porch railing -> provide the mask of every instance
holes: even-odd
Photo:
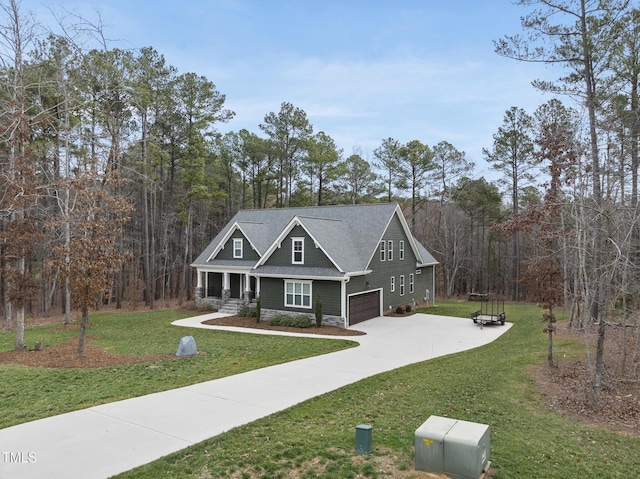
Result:
[[[200,298],[208,298],[206,297],[221,298],[222,296],[222,288],[218,287],[209,287],[205,288],[199,288],[200,292]]]

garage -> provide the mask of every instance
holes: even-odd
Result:
[[[380,290],[374,291],[351,296],[349,297],[349,324],[350,326],[375,317],[380,316]]]

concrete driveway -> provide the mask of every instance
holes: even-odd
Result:
[[[333,353],[269,367],[181,388],[90,408],[23,424],[0,430],[0,479],[58,478],[77,479],[104,478],[150,462],[163,456],[314,397],[376,374],[425,360],[474,348],[492,342],[508,330],[512,324],[479,327],[469,319],[417,314],[405,318],[378,317],[354,326],[367,335],[343,338],[360,342],[358,347]],[[172,324],[193,328],[234,329],[200,324],[218,313],[176,321]],[[269,334],[264,331],[251,330],[252,333]]]

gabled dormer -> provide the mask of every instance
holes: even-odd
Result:
[[[248,238],[240,224],[236,223],[228,230],[228,232],[211,254],[209,261],[214,260],[227,260],[248,261],[255,262],[259,260],[260,256],[251,240]]]
[[[305,226],[304,219],[295,217],[287,226],[273,243],[256,265],[256,269],[262,266],[270,266],[304,268],[306,267],[339,269],[337,265],[327,253],[321,244],[310,232]]]

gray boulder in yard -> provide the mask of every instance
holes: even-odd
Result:
[[[177,352],[175,356],[184,356],[197,355],[198,351],[196,346],[195,339],[191,336],[186,336],[181,338]]]

